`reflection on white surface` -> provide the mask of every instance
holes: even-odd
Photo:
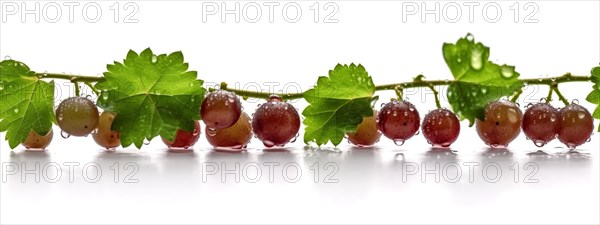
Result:
[[[490,149],[468,150],[455,149],[451,150],[426,149],[422,151],[388,150],[376,147],[364,149],[352,148],[343,149],[313,150],[308,148],[290,148],[280,151],[263,151],[255,148],[241,153],[217,152],[207,149],[184,152],[172,152],[162,149],[140,151],[136,150],[120,150],[116,152],[94,151],[78,149],[38,152],[18,150],[1,152],[2,162],[33,170],[35,163],[40,163],[40,182],[35,182],[35,175],[25,175],[26,181],[22,181],[22,170],[14,174],[4,166],[1,188],[2,223],[75,223],[90,222],[99,223],[122,222],[149,223],[218,222],[355,222],[372,223],[390,221],[401,223],[422,222],[426,223],[465,222],[509,222],[517,215],[525,222],[577,223],[598,221],[598,152],[587,150],[570,154],[559,148],[544,152]],[[57,183],[48,182],[58,176],[54,167],[44,171],[44,164],[61,165],[61,176]],[[69,174],[65,163],[78,162],[73,174]],[[96,168],[102,169],[102,175],[95,184],[91,182],[97,173]],[[88,162],[96,165],[87,169],[87,176],[81,173]],[[312,214],[328,219],[313,220]],[[115,162],[119,165],[119,174],[115,175]],[[116,215],[124,219],[113,221]],[[133,164],[130,168],[123,167],[128,163]],[[470,172],[468,164],[475,168]],[[487,166],[487,173],[482,169]]]

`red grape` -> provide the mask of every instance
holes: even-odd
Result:
[[[460,131],[460,121],[454,113],[447,109],[437,109],[428,113],[424,118],[422,128],[423,134],[426,140],[435,147],[447,147],[456,141],[459,135]]]
[[[116,131],[111,130],[112,123],[115,117],[115,113],[104,111],[100,116],[97,131],[94,133],[92,133],[92,137],[97,144],[107,149],[112,149],[117,147],[121,145],[120,138],[120,133]]]
[[[227,150],[244,149],[250,141],[252,137],[252,129],[250,121],[250,117],[243,111],[237,122],[233,125],[227,128],[222,129],[214,131],[206,130],[206,137],[208,141],[214,148],[223,150]]]
[[[94,103],[88,99],[83,97],[72,97],[67,99],[66,99],[59,104],[56,110],[56,117],[58,126],[66,133],[69,135],[78,136],[86,136],[95,129],[98,123],[99,115],[98,109]]]
[[[170,149],[181,149],[179,148],[187,149],[191,146],[193,146],[198,140],[201,132],[200,131],[200,125],[198,121],[195,121],[195,126],[193,131],[187,131],[180,129],[178,129],[175,137],[173,141],[169,141],[163,137],[162,140]]]
[[[30,131],[26,139],[22,144],[22,145],[28,149],[45,149],[51,142],[53,138],[53,133],[52,129],[45,135],[41,135],[37,134],[34,130],[30,130]]]
[[[484,121],[477,119],[476,122],[476,127],[479,137],[488,145],[494,148],[504,148],[518,136],[520,132],[522,117],[522,112],[516,104],[505,100],[501,100],[489,103],[485,109],[485,117]]]
[[[571,149],[573,149],[589,140],[592,134],[594,126],[592,117],[588,110],[578,104],[572,103],[559,111],[559,120],[558,139],[567,146]]]
[[[221,129],[231,126],[238,120],[241,113],[241,103],[238,97],[234,93],[222,90],[217,90],[208,94],[203,101],[201,109],[201,116],[208,129],[214,130]]]
[[[363,117],[362,122],[358,126],[355,132],[347,133],[347,137],[349,142],[359,147],[363,147],[370,146],[376,143],[379,139],[381,135],[377,127],[377,123],[376,119],[377,111],[374,111],[372,116],[368,117]]]
[[[398,145],[402,145],[406,139],[407,140],[413,136],[418,132],[420,124],[420,117],[418,112],[414,105],[407,101],[401,101],[393,100],[383,107],[378,114],[377,122],[379,130],[388,138],[393,140]]]
[[[281,97],[273,95],[269,99],[267,102],[259,106],[253,116],[252,123],[253,131],[259,140],[261,140],[266,147],[281,147],[297,136],[300,126],[300,117],[296,109],[290,104],[282,101]]]
[[[557,133],[558,127],[558,110],[546,103],[539,103],[527,107],[523,116],[522,127],[523,131],[527,138],[533,141],[536,146],[541,147],[550,141],[554,139]]]

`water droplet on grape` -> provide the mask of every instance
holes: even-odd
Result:
[[[66,139],[70,137],[70,134],[66,133],[65,131],[61,131],[61,133],[60,133],[62,138]]]
[[[207,127],[207,134],[210,136],[215,136],[217,132],[217,129],[213,127]]]
[[[276,95],[270,95],[268,101],[271,102],[281,102],[282,100],[282,98],[280,96]]]
[[[492,148],[506,148],[506,146],[505,145],[497,144],[490,144],[489,146]]]
[[[591,142],[591,138],[590,137],[587,141],[588,143]]]
[[[405,140],[403,139],[397,139],[393,140],[394,144],[398,146],[402,146],[405,142]]]
[[[417,130],[415,134],[415,135],[419,135],[420,134],[420,130]]]
[[[546,142],[540,140],[537,140],[533,141],[535,146],[540,148],[544,146],[546,143]]]
[[[571,104],[579,104],[579,101],[577,99],[573,99],[571,102]]]

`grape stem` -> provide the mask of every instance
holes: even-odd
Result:
[[[390,90],[398,92],[398,90],[402,90],[408,88],[426,87],[434,90],[436,101],[436,105],[440,107],[439,99],[438,97],[439,93],[432,88],[435,86],[445,86],[454,84],[460,81],[448,80],[429,80],[416,79],[412,81],[374,86],[376,91],[386,91]],[[569,104],[563,95],[558,90],[558,83],[577,82],[585,82],[591,80],[591,76],[578,76],[567,73],[561,76],[538,79],[520,79],[521,82],[526,85],[548,85],[557,95],[561,101],[567,105]],[[40,79],[59,79],[68,80],[72,82],[82,82],[91,87],[93,92],[97,94],[100,93],[90,83],[105,81],[104,77],[66,74],[52,73],[36,73],[37,77]],[[276,93],[242,90],[228,87],[226,84],[222,84],[221,89],[234,92],[238,95],[247,98],[268,99],[270,95],[277,94],[287,100],[298,99],[304,97],[304,92],[290,93]],[[513,98],[518,98],[518,93]]]
[[[80,92],[81,94],[79,84],[80,83],[72,81],[73,84],[75,89],[75,94],[76,96],[80,96]]]
[[[568,100],[564,97],[557,87],[558,86],[552,86],[553,91],[555,92],[559,99],[560,100],[562,101],[565,106],[568,106],[570,104]]]

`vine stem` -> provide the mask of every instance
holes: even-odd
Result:
[[[568,105],[568,101],[562,95],[558,90],[557,84],[571,82],[585,82],[591,80],[591,76],[584,76],[572,75],[571,73],[567,73],[561,76],[537,79],[520,79],[521,82],[526,85],[546,85],[550,86],[560,99]],[[375,91],[385,91],[390,90],[395,91],[399,88],[403,89],[410,88],[425,87],[430,88],[437,86],[452,85],[461,81],[447,80],[412,80],[414,81],[380,85],[375,86]],[[239,89],[231,88],[226,85],[221,85],[221,89],[234,92],[238,95],[247,98],[251,98],[268,99],[271,94],[278,94],[283,98],[289,100],[303,98],[304,96],[304,92],[289,93],[275,93],[243,90]],[[105,77],[66,74],[50,73],[37,73],[38,78],[43,79],[59,79],[68,80],[72,82],[82,82],[87,85],[90,83],[103,81]],[[436,105],[440,101],[436,101]],[[437,99],[437,94],[435,94]]]

